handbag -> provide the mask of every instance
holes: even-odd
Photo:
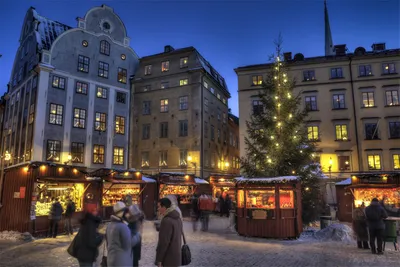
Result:
[[[76,241],[79,235],[79,231],[78,233],[74,238],[67,249],[68,254],[73,257],[76,258],[77,256],[77,246],[76,248],[77,244],[77,241]]]
[[[182,228],[182,235],[184,244],[181,249],[182,257],[182,266],[185,266],[190,264],[192,259],[191,258],[191,252],[189,247],[186,242],[185,236]]]

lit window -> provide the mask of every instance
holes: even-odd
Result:
[[[123,165],[124,163],[124,148],[122,147],[114,147],[113,160],[113,164],[116,165]]]
[[[102,87],[97,87],[97,91],[96,95],[98,99],[99,98],[107,99],[107,89]]]
[[[179,98],[179,110],[187,110],[188,108],[188,96],[183,96]]]
[[[385,92],[386,96],[386,105],[389,106],[395,106],[399,105],[399,95],[397,90],[390,90],[392,91],[387,91]]]
[[[335,94],[337,95],[333,95],[333,108],[336,109],[345,109],[345,95],[343,94]]]
[[[180,58],[180,68],[183,68],[188,66],[188,57],[182,57],[184,58]]]
[[[371,65],[360,65],[359,68],[359,76],[361,77],[368,76],[372,76],[372,70]]]
[[[101,62],[100,60],[98,67],[98,75],[99,77],[108,78],[109,70],[109,64],[104,62]]]
[[[62,125],[63,119],[63,105],[54,104],[50,104],[50,105],[49,124],[60,125]]]
[[[106,113],[95,112],[95,131],[99,131],[103,132],[106,131]]]
[[[396,72],[395,64],[393,63],[386,63],[382,64],[382,70],[383,68],[382,73],[385,74],[395,74]]]
[[[168,152],[166,151],[160,151],[159,154],[159,166],[161,166],[166,167],[168,164]]]
[[[84,109],[74,108],[74,120],[73,127],[76,128],[80,128],[84,129],[85,128],[86,110]]]
[[[259,75],[255,76],[252,76],[252,85],[262,85],[263,83],[263,76]]]
[[[86,83],[80,82],[76,82],[76,93],[85,94],[87,94],[88,84]]]
[[[188,84],[188,79],[181,79],[180,82],[180,86],[183,86]]]
[[[375,106],[374,101],[374,93],[372,92],[365,92],[363,93],[362,94],[362,103],[363,107],[367,108],[368,107],[373,107]]]
[[[89,68],[90,60],[89,58],[81,55],[79,55],[78,58],[78,71],[87,73],[89,72]]]
[[[308,133],[308,140],[313,141],[318,141],[319,139],[319,127],[317,126],[309,126],[307,127]]]
[[[104,145],[96,145],[96,143],[93,147],[93,163],[96,164],[104,164],[105,149]]]
[[[368,166],[369,170],[380,170],[381,168],[381,159],[380,155],[368,155]]]
[[[204,83],[204,87],[208,89],[208,84],[205,80]]]
[[[337,125],[335,126],[336,136],[336,140],[340,140],[344,141],[348,140],[348,138],[347,125]]]
[[[100,52],[101,54],[109,56],[110,54],[110,43],[104,40],[103,39],[100,43]]]
[[[127,82],[127,70],[123,68],[118,68],[118,82],[126,84]]]
[[[162,72],[166,72],[169,71],[169,61],[165,61],[163,62],[162,63],[162,64],[161,68]]]
[[[313,70],[306,70],[308,71],[303,71],[303,81],[314,81],[315,79],[315,71]]]
[[[149,152],[142,152],[141,155],[141,167],[149,167]]]
[[[168,99],[163,99],[161,100],[160,101],[160,112],[165,113],[163,112],[168,112],[169,108],[167,107],[169,107],[168,104]]]
[[[47,143],[46,160],[49,161],[59,162],[60,161],[61,147],[61,141],[55,140],[48,140]]]
[[[121,54],[121,58],[122,60],[126,60],[126,55],[125,54]]]
[[[152,65],[149,65],[145,66],[145,75],[150,75],[152,70]]]
[[[72,142],[71,147],[71,161],[74,163],[83,163],[84,161],[84,143],[80,143]]]
[[[394,154],[393,157],[393,165],[395,170],[399,170],[400,168],[400,154]]]
[[[124,135],[125,133],[125,118],[121,116],[116,116],[115,119],[115,132],[116,134],[120,134]]]
[[[28,120],[29,124],[32,124],[34,121],[35,105],[36,104],[31,104],[29,110],[29,116]]]
[[[52,84],[53,88],[64,89],[65,89],[65,78],[60,77],[56,76],[53,76],[53,80]]]
[[[350,157],[348,156],[338,156],[338,160],[339,170],[342,171],[350,170]]]
[[[224,97],[222,100],[223,104],[225,104],[226,106],[227,102],[227,101]]]

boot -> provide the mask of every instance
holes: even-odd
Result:
[[[369,241],[364,241],[362,242],[363,248],[364,249],[370,249],[368,242]]]
[[[364,248],[362,246],[362,242],[361,241],[357,241],[357,247],[360,249]]]

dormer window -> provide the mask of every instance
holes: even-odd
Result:
[[[108,56],[110,55],[110,43],[104,40],[103,39],[100,43],[100,53]]]

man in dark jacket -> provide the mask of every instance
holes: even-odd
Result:
[[[388,217],[388,216],[384,208],[380,204],[377,198],[373,198],[369,206],[365,210],[366,217],[369,230],[370,240],[370,246],[373,254],[383,254],[383,237],[385,228],[385,224],[383,220]],[[375,239],[377,240],[377,250],[376,252]]]
[[[166,266],[171,267],[176,267],[181,266],[182,260],[181,247],[182,249],[182,233],[183,229],[182,221],[179,214],[172,205],[171,201],[167,198],[162,198],[164,199],[159,200],[158,207],[160,213],[162,217],[161,222],[159,233],[159,238],[157,247],[156,252],[156,262],[155,262],[158,267]]]
[[[67,204],[65,214],[65,228],[66,234],[70,234],[73,235],[73,231],[72,222],[71,220],[76,208],[75,207],[75,203],[71,200],[69,196],[67,196],[66,201],[67,199]]]
[[[49,215],[49,232],[48,236],[51,237],[56,238],[56,237],[58,233],[58,226],[59,222],[61,219],[63,211],[63,209],[59,201],[59,198],[55,198],[55,202],[52,204]]]

